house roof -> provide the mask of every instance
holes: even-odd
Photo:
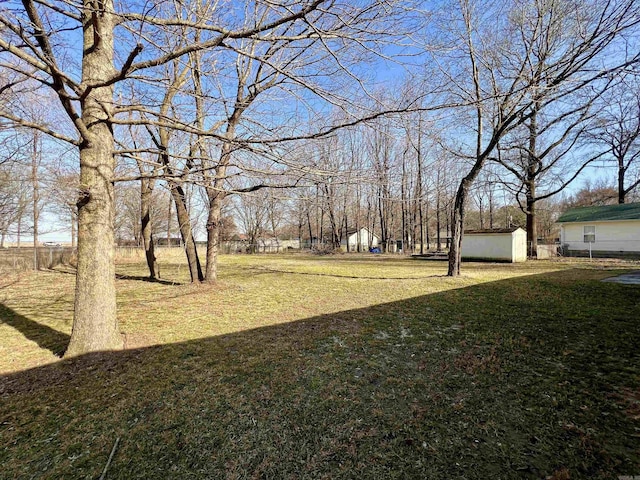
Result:
[[[465,230],[464,233],[467,234],[499,234],[512,233],[521,228],[516,226],[516,227],[505,228],[499,229],[485,229]]]
[[[571,209],[565,212],[558,218],[557,223],[587,222],[606,221],[631,220],[640,220],[640,203],[625,204],[598,206],[584,207]]]

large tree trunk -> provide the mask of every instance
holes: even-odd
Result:
[[[537,139],[538,135],[537,124],[537,116],[539,108],[538,102],[534,102],[533,110],[529,127],[529,140],[528,163],[526,183],[526,209],[527,235],[527,243],[529,247],[529,256],[533,258],[537,258],[537,238],[536,215],[536,178],[539,172],[540,164],[540,160],[537,155]]]
[[[171,182],[170,189],[176,209],[179,228],[184,245],[190,273],[191,282],[200,282],[204,280],[204,277],[199,259],[192,230],[190,218],[186,204],[186,198],[185,193],[180,185]]]
[[[152,232],[152,227],[150,215],[152,194],[153,192],[152,179],[141,179],[141,232],[150,279],[156,279],[159,275],[158,267],[154,249],[154,242]]]
[[[533,258],[537,258],[537,226],[536,211],[535,188],[535,183],[532,181],[527,184],[526,213],[527,241],[529,248],[529,256]]]
[[[460,275],[461,257],[461,248],[463,236],[463,232],[465,212],[465,205],[468,193],[474,180],[468,177],[463,179],[459,187],[455,200],[451,230],[451,241],[449,253],[448,270],[448,276],[456,277]]]
[[[339,227],[336,221],[333,208],[329,205],[328,212],[329,219],[331,230],[331,241],[332,249],[338,249],[340,246],[340,239],[338,229]]]
[[[419,239],[420,243],[419,252],[421,255],[424,254],[425,233],[424,220],[423,206],[422,195],[422,185],[421,160],[419,156],[418,165],[418,176],[417,180],[418,184],[417,199],[417,208],[419,231]]]
[[[456,277],[460,275],[461,258],[461,248],[462,244],[466,201],[470,190],[480,172],[490,149],[486,149],[485,154],[479,154],[475,163],[468,175],[464,177],[459,186],[455,199],[451,225],[451,241],[449,253],[448,272],[448,276]]]
[[[229,119],[225,135],[229,141],[223,144],[219,162],[215,169],[215,177],[210,179],[210,186],[207,190],[207,195],[209,202],[209,208],[206,229],[207,227],[207,244],[205,274],[204,280],[208,283],[214,283],[217,279],[217,264],[222,224],[222,208],[226,196],[224,183],[226,176],[227,167],[230,161],[233,150],[233,145],[231,141],[235,136],[235,129],[238,122],[242,110],[237,109]],[[202,159],[206,158],[207,153],[205,149],[201,149]],[[203,110],[201,106],[197,110],[199,111]]]
[[[113,152],[114,141],[110,120],[113,98],[113,86],[91,88],[81,103],[83,121],[86,126],[88,136],[80,147],[80,195],[78,201],[78,246],[74,314],[71,338],[65,356],[71,356],[94,351],[120,349],[124,345],[119,331],[116,310],[115,271],[114,255],[115,251],[114,218],[115,205],[113,181],[115,164]],[[113,64],[113,36],[114,18],[112,1],[106,0],[102,3],[104,10],[93,14],[88,7],[83,14],[84,40],[84,52],[82,68],[83,83],[87,85],[103,81],[114,73]]]
[[[617,177],[618,185],[618,204],[624,204],[626,201],[626,195],[627,191],[625,189],[625,184],[624,186],[625,180],[626,170],[624,166],[624,162],[622,158],[618,158],[618,173]]]
[[[217,279],[217,259],[219,250],[220,238],[220,233],[222,225],[222,207],[224,195],[221,191],[209,192],[209,208],[207,222],[207,247],[206,256],[205,281],[209,283],[214,283]]]

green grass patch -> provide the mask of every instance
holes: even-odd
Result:
[[[218,286],[190,286],[184,263],[162,263],[163,283],[143,282],[144,266],[134,261],[118,265],[118,313],[128,350],[59,360],[71,328],[74,275],[60,271],[14,275],[0,280],[0,478],[99,478],[117,438],[121,439],[105,478],[266,478],[282,479],[353,478],[609,478],[640,473],[640,287],[599,281],[634,267],[634,263],[532,262],[522,265],[467,263],[462,278],[446,278],[446,264],[387,256],[344,255],[318,257],[280,256],[222,256]]]

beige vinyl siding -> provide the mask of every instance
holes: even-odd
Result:
[[[566,223],[562,224],[562,232],[561,241],[563,245],[568,246],[568,250],[589,250],[589,242],[584,240],[595,237],[591,245],[592,250],[618,252],[640,252],[640,220],[624,220],[625,221],[580,222]],[[586,227],[595,227],[593,234],[587,232]]]

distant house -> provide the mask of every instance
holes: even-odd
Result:
[[[154,236],[154,241],[156,246],[182,246],[182,238],[179,236],[172,237],[162,236]]]
[[[275,253],[287,251],[292,249],[296,250],[300,249],[300,239],[281,239],[271,236],[262,236],[255,239],[255,243],[251,244],[247,235],[243,234],[234,234],[231,238],[221,243],[223,253]]]
[[[240,242],[247,242],[249,237],[245,234],[236,234],[238,233],[234,234],[229,238],[229,241]]]
[[[464,232],[461,252],[463,259],[476,260],[483,260],[509,262],[524,262],[527,258],[527,248],[526,233],[522,228],[516,227],[505,229],[496,229],[468,230]]]
[[[571,209],[562,214],[557,221],[561,227],[561,235],[560,240],[566,255],[575,256],[586,256],[590,254],[594,256],[606,257],[611,256],[640,255],[640,203],[630,203],[626,204],[586,207]]]
[[[352,229],[347,231],[347,236],[341,242],[341,246],[346,250],[347,244],[349,251],[353,252],[358,251],[367,252],[371,248],[378,247],[380,240],[378,236],[371,232],[366,228],[363,227],[358,230]]]
[[[256,240],[257,244],[257,252],[262,253],[276,253],[293,249],[298,250],[302,247],[299,239],[280,239],[276,237],[266,237],[261,237]]]

